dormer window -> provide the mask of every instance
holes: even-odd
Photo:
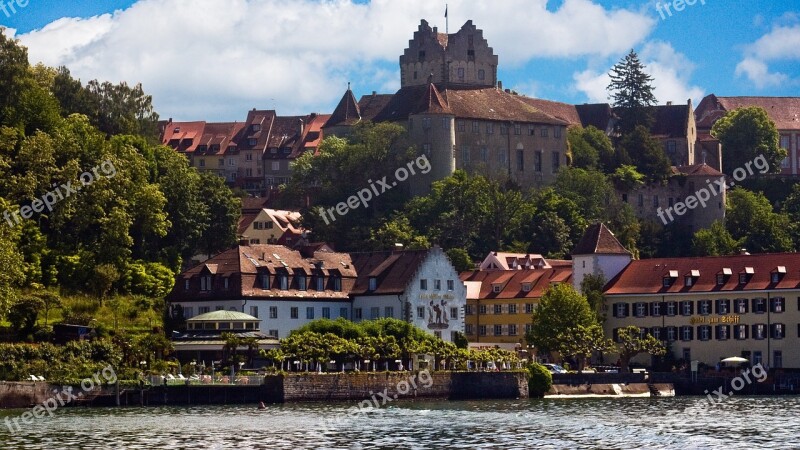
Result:
[[[261,276],[260,274],[261,288],[265,290],[271,289],[270,288],[270,284],[269,275],[267,274],[262,274]]]
[[[307,279],[305,274],[301,274],[296,277],[297,279],[298,289],[304,292],[307,288]]]
[[[524,283],[523,282],[522,287],[523,292],[530,292],[531,288],[531,283]]]
[[[500,293],[502,289],[502,285],[500,284],[493,284],[492,288],[494,293]]]
[[[685,276],[685,285],[686,287],[690,287],[694,285],[695,281],[699,278],[700,274],[699,270],[692,270],[687,274]]]
[[[190,280],[186,279],[188,280],[185,280],[185,290],[189,290],[190,288]]]
[[[371,291],[375,291],[377,288],[377,278],[375,277],[370,277],[369,280],[369,290]]]
[[[716,284],[719,285],[723,285],[729,280],[731,275],[732,275],[732,270],[729,268],[723,268],[721,272],[716,275]]]
[[[212,277],[210,276],[202,276],[200,279],[200,290],[203,291],[210,291],[211,289],[211,285]]]
[[[256,132],[261,131],[261,124],[253,123],[255,124],[251,124],[251,130],[252,132]]]
[[[771,273],[771,281],[772,283],[776,283],[780,282],[786,273],[786,267],[784,266],[777,266],[775,270]]]
[[[279,288],[281,290],[288,290],[288,276],[286,273],[282,273],[277,276]]]
[[[253,138],[249,138],[251,139],[248,139],[248,145],[252,147],[257,145],[257,139]]]
[[[663,287],[670,287],[678,277],[678,271],[676,270],[670,270],[668,274],[667,275],[663,277],[662,284],[663,282]]]
[[[750,279],[754,273],[754,271],[753,267],[745,267],[744,271],[739,273],[739,284],[746,284]]]
[[[316,290],[322,292],[320,291],[324,291],[324,278],[322,275],[318,275],[315,279],[316,279]]]

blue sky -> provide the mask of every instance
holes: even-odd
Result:
[[[29,0],[26,7],[0,8],[0,22],[29,48],[30,60],[55,66],[63,64],[84,81],[95,79],[143,83],[161,116],[184,120],[243,120],[249,108],[276,108],[280,114],[330,113],[350,80],[357,95],[378,91],[389,94],[399,87],[398,59],[422,18],[444,30],[444,5],[449,2],[449,30],[454,33],[468,18],[473,20],[499,56],[499,77],[506,86],[531,96],[573,103],[605,101],[608,69],[632,47],[639,53],[654,77],[658,100],[684,103],[690,97],[696,102],[709,93],[726,95],[798,96],[800,89],[800,1],[760,1],[700,0],[678,12],[672,2],[617,0],[448,0],[381,0],[363,1],[343,0],[140,0],[77,1]]]

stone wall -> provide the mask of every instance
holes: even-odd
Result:
[[[26,408],[35,404],[39,404],[47,399],[49,395],[49,384],[42,382],[35,383],[33,382],[0,382],[0,408]]]
[[[524,373],[506,372],[466,372],[462,373],[436,372],[424,372],[388,373],[384,372],[370,373],[306,374],[289,374],[284,377],[283,382],[284,401],[325,400],[365,400],[378,393],[384,393],[392,398],[413,398],[420,397],[458,399],[528,398],[527,382]]]

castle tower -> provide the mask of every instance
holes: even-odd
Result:
[[[348,83],[348,88],[330,117],[323,127],[323,132],[325,136],[346,136],[350,131],[352,126],[361,121],[361,112],[357,101],[350,87],[350,83]]]
[[[431,81],[427,89],[414,110],[409,116],[408,123],[409,138],[428,159],[430,166],[430,170],[427,174],[418,173],[411,178],[411,194],[415,196],[428,194],[432,181],[440,180],[449,176],[454,172],[456,167],[454,154],[455,138],[455,117],[447,102]]]
[[[606,283],[620,273],[632,261],[632,255],[617,239],[611,231],[602,223],[598,222],[589,226],[584,235],[576,246],[572,253],[573,267],[573,287],[580,292],[583,279],[588,275],[602,275]]]
[[[497,74],[498,58],[483,36],[483,31],[476,28],[471,20],[467,21],[456,34],[439,33],[437,27],[431,28],[426,20],[422,20],[409,45],[400,58],[401,78],[401,87],[414,86],[425,86],[430,76],[434,84],[448,86],[493,87],[497,82]]]

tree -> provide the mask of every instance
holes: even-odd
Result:
[[[787,155],[787,150],[780,147],[779,142],[779,134],[775,125],[765,110],[759,107],[747,107],[737,109],[729,112],[715,123],[711,131],[712,136],[719,140],[722,146],[723,173],[731,177],[737,169],[746,169],[748,163],[752,167],[754,161],[762,154],[768,165],[767,173],[781,173],[781,163]],[[760,170],[747,174],[758,177]]]
[[[582,294],[585,296],[590,307],[597,315],[598,322],[602,322],[605,321],[605,314],[603,311],[605,304],[605,296],[603,291],[606,281],[602,274],[587,274],[581,282],[580,286]]]
[[[45,326],[47,326],[49,318],[49,313],[51,309],[61,307],[62,303],[60,296],[56,293],[47,291],[36,295],[42,300],[45,316]]]
[[[202,172],[200,176],[200,193],[199,197],[208,213],[208,222],[199,239],[202,244],[202,248],[209,256],[229,248],[236,244],[238,221],[241,214],[241,200],[233,195],[231,191],[225,184],[224,179],[210,172]]]
[[[692,240],[692,254],[695,256],[716,256],[731,255],[737,253],[741,246],[740,242],[733,238],[733,237],[721,221],[715,221],[708,229],[701,229],[696,232]]]
[[[457,272],[463,272],[467,271],[474,270],[476,266],[467,252],[467,251],[461,248],[450,248],[445,253]]]
[[[653,92],[655,88],[651,85],[654,79],[645,72],[645,67],[640,61],[636,52],[632,49],[620,62],[613,66],[609,74],[612,81],[607,88],[613,100],[613,104],[620,119],[617,125],[618,131],[624,135],[634,130],[638,126],[643,126],[648,130],[653,122],[651,107],[657,103]]]
[[[599,165],[600,156],[598,150],[591,146],[583,137],[583,129],[579,127],[570,127],[567,133],[567,139],[572,156],[572,167],[587,169],[596,169]]]
[[[553,384],[552,375],[550,371],[543,365],[535,362],[527,365],[527,372],[529,391],[529,397],[541,398],[549,391]]]
[[[615,346],[612,340],[605,337],[602,327],[597,324],[592,324],[588,326],[580,325],[562,332],[557,338],[559,344],[558,351],[562,356],[569,357],[575,357],[578,361],[578,369],[582,370],[587,362],[596,353],[606,353],[614,350]]]
[[[639,172],[635,166],[629,165],[622,165],[617,168],[614,171],[609,177],[619,191],[630,192],[639,188],[645,184],[646,178],[643,174]]]
[[[562,283],[549,288],[542,297],[537,309],[533,312],[531,330],[525,335],[528,343],[535,346],[538,354],[547,354],[558,350],[560,345],[559,337],[578,326],[589,326],[597,323],[595,313],[591,309],[585,297],[580,294],[569,283]]]
[[[725,225],[731,236],[751,252],[759,253],[768,252],[782,252],[791,251],[793,247],[790,232],[791,227],[787,215],[775,213],[768,199],[762,193],[756,193],[740,188],[736,188],[728,193]]]
[[[663,182],[667,180],[671,174],[671,164],[664,152],[661,143],[656,139],[651,136],[649,129],[640,125],[630,132],[626,133],[622,138],[619,145],[631,158],[636,167],[637,171],[642,174],[651,182]]]
[[[12,328],[21,339],[31,334],[34,330],[39,313],[44,306],[43,300],[35,296],[24,296],[17,301],[9,310],[8,319],[11,324]]]
[[[635,326],[628,326],[618,330],[617,335],[617,339],[622,372],[628,372],[629,363],[632,358],[641,353],[646,353],[655,356],[659,356],[666,353],[666,349],[662,343],[650,334],[643,334],[639,327]]]

